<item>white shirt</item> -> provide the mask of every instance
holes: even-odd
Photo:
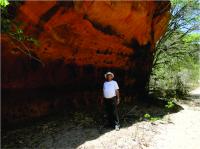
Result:
[[[120,88],[119,87],[116,81],[112,80],[110,81],[105,81],[103,85],[103,94],[105,98],[111,98],[115,96],[116,96],[116,90]]]

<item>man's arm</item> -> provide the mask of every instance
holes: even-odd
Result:
[[[117,104],[121,103],[120,102],[120,98],[119,91],[117,88],[116,92],[117,100]]]
[[[102,95],[100,99],[100,104],[103,105],[103,104],[104,100],[103,102],[104,98],[103,93],[102,91]]]
[[[104,100],[104,90],[103,92],[104,88],[104,83],[103,85],[102,92],[102,96],[100,98],[100,104],[102,107]]]

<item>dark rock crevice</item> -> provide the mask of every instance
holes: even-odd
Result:
[[[84,15],[83,19],[84,17],[84,19],[89,21],[93,26],[94,28],[108,35],[111,35],[120,36],[120,33],[119,33],[115,30],[114,29],[111,25],[107,25],[105,26],[95,21],[90,20],[90,18],[86,15]]]

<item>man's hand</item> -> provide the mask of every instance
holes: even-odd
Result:
[[[100,103],[99,101],[101,108],[104,104],[104,98],[102,97],[100,97]]]
[[[102,107],[103,103],[103,98],[101,98],[100,100],[100,104]]]
[[[116,92],[117,100],[117,105],[120,103],[120,99],[119,90],[117,88]]]
[[[99,105],[100,111],[103,111],[103,98],[100,98],[99,102],[100,106]]]
[[[117,98],[117,106],[120,102],[120,100],[121,99]]]

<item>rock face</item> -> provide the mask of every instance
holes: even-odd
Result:
[[[116,79],[119,83],[121,89],[133,95],[137,93],[139,94],[143,93],[150,74],[155,44],[165,32],[170,16],[169,10],[170,6],[170,2],[148,1],[70,1],[27,1],[22,3],[17,10],[15,21],[25,22],[22,27],[26,35],[30,35],[39,40],[39,46],[37,47],[25,43],[25,46],[19,42],[13,40],[6,35],[2,35],[1,41],[2,43],[2,89],[22,90],[44,88],[48,86],[57,87],[63,86],[66,91],[70,91],[70,94],[87,92],[93,90],[101,93],[101,87],[104,79],[103,74],[107,71],[112,71],[116,74]],[[35,57],[41,60],[43,65],[39,62],[22,53],[19,49],[29,52]],[[6,98],[11,95],[5,91],[5,105],[9,106]],[[47,103],[46,109],[50,108]],[[37,116],[43,115],[39,112]],[[11,113],[5,110],[7,113]]]

